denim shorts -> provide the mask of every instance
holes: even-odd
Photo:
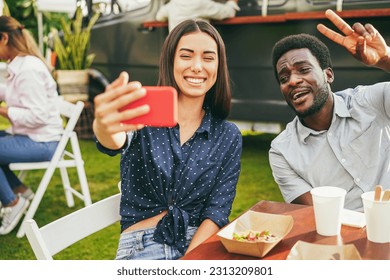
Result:
[[[153,236],[155,229],[156,227],[150,228],[122,233],[120,236],[119,244],[115,260],[130,260],[134,259],[141,260],[173,260],[178,259],[184,255],[177,250],[177,249],[171,246],[164,244],[157,243],[153,240]],[[189,226],[187,230],[186,237],[186,251],[191,241],[193,236],[198,228]]]

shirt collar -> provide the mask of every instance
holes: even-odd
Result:
[[[304,144],[306,144],[306,138],[310,136],[311,135],[318,135],[322,133],[324,131],[317,131],[307,127],[302,124],[298,117],[295,118],[297,125],[298,137],[300,142]]]
[[[334,107],[332,121],[332,125],[336,119],[336,115],[341,118],[344,118],[351,117],[351,115],[342,97],[337,95],[333,93]],[[318,131],[311,129],[307,127],[302,124],[298,117],[295,118],[297,125],[298,136],[300,141],[301,142],[305,144],[306,144],[306,138],[310,136],[311,135],[318,135],[324,132],[325,131]]]
[[[348,110],[347,106],[342,97],[335,94],[333,94],[334,98],[334,114],[336,114],[337,115],[341,118],[344,118],[351,117],[350,111]],[[332,123],[333,123],[335,116],[335,115],[333,117]]]
[[[10,76],[12,76],[18,73],[22,67],[23,61],[23,57],[16,56],[7,66],[7,70]]]
[[[204,134],[207,139],[209,134],[210,133],[211,127],[212,116],[210,111],[208,108],[204,108],[205,112],[205,114],[199,127],[195,132],[195,133],[200,134]],[[179,124],[178,124],[174,127],[177,129],[179,129]]]

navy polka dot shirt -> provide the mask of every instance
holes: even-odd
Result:
[[[168,210],[167,214],[160,220],[154,234],[154,241],[177,247],[179,251],[183,250],[186,240],[186,231],[188,226],[199,226],[203,220],[210,219],[220,227],[227,224],[236,190],[236,185],[240,171],[240,157],[242,149],[242,136],[237,126],[227,121],[213,118],[210,112],[206,112],[201,125],[190,139],[181,146],[178,126],[171,128],[162,128],[146,127],[138,131],[128,133],[128,142],[122,149],[114,151],[105,148],[97,143],[98,149],[106,154],[113,155],[121,153],[121,181],[122,193],[120,209],[122,231],[133,224]]]

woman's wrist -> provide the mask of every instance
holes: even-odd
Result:
[[[101,146],[107,149],[115,151],[115,150],[119,150],[124,146],[126,142],[127,136],[125,132],[120,132],[113,134],[104,133],[99,129],[95,119],[92,126],[96,140],[99,142]]]

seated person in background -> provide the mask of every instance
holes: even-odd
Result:
[[[189,19],[199,19],[208,20],[212,19],[217,20],[234,17],[239,8],[237,4],[238,0],[229,0],[224,3],[220,3],[210,0],[170,0],[169,2],[161,7],[160,8],[156,15],[156,21],[168,21],[169,31],[171,31],[176,25],[184,20]]]
[[[227,224],[236,191],[236,186],[240,171],[240,158],[242,147],[242,136],[237,126],[225,120],[230,112],[231,90],[224,43],[216,29],[207,22],[200,20],[186,20],[174,28],[167,37],[163,45],[161,54],[158,86],[174,86],[178,93],[178,124],[173,127],[144,127],[140,125],[124,124],[120,122],[147,113],[149,109],[147,105],[120,112],[121,107],[145,95],[145,90],[138,81],[128,82],[128,73],[122,73],[118,79],[106,87],[106,92],[95,96],[95,118],[93,126],[99,150],[110,155],[121,154],[121,234],[116,259],[178,259]]]
[[[305,34],[287,36],[275,44],[273,51],[273,67],[282,92],[288,104],[295,112],[297,117],[287,125],[286,129],[272,141],[269,153],[270,163],[274,177],[279,186],[284,199],[288,202],[312,205],[310,189],[320,186],[329,185],[346,189],[345,208],[359,211],[363,210],[361,194],[373,190],[376,184],[380,184],[387,190],[390,186],[390,82],[385,82],[367,86],[362,86],[333,93],[330,88],[334,78],[329,51],[325,44],[313,36]],[[339,34],[322,25],[318,25],[318,30],[325,36],[344,47],[357,59],[367,65],[390,71],[390,50],[383,38],[372,25],[355,23],[352,28],[333,12],[329,9],[325,14],[346,36]]]
[[[5,101],[6,106],[0,106],[0,116],[7,119],[12,126],[5,131],[0,131],[0,201],[3,206],[0,213],[1,218],[0,235],[8,234],[15,228],[29,204],[29,200],[33,198],[34,194],[31,189],[27,188],[9,168],[9,163],[48,161],[52,158],[63,130],[62,121],[57,103],[58,96],[56,83],[51,75],[49,67],[42,56],[31,34],[14,18],[6,16],[0,16],[0,58],[8,63],[7,70],[9,74],[5,84],[0,86],[0,101]]]

